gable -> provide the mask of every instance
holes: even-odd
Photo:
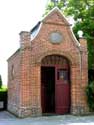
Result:
[[[45,17],[44,18],[40,23],[39,23],[37,28],[36,29],[37,24],[35,27],[35,33],[34,31],[30,33],[32,34],[31,35],[32,37],[34,33],[35,37],[33,37],[32,42],[33,40],[36,41],[38,40],[39,43],[39,40],[37,39],[45,39],[47,43],[48,40],[49,42],[49,37],[52,32],[54,32],[55,35],[57,32],[60,32],[61,35],[63,35],[63,42],[64,40],[63,45],[64,43],[67,44],[72,44],[74,46],[79,48],[79,44],[80,45],[73,33],[70,27],[70,25],[64,16],[65,15],[62,15],[61,11],[56,7]],[[57,35],[56,37],[53,39],[57,39]],[[42,44],[44,44],[43,41]]]
[[[42,21],[42,22],[49,23],[58,24],[67,25],[71,26],[70,25],[64,16],[61,12],[56,6],[53,10],[52,8],[52,12],[51,10],[49,14],[48,12],[48,15],[45,17],[44,18]]]

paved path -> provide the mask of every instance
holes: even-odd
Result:
[[[23,119],[19,119],[14,116],[11,114],[7,112],[0,112],[0,125],[94,125],[94,116],[81,116],[83,117],[79,116],[66,115],[58,116],[53,116],[45,117],[47,116],[43,117],[31,118],[31,117]]]

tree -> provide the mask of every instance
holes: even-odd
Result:
[[[2,79],[0,74],[0,88],[2,88]]]
[[[92,69],[94,66],[94,58],[93,60],[94,56],[93,58],[94,54],[94,0],[58,0],[57,4],[54,4],[53,0],[51,0],[48,4],[46,9],[46,13],[44,14],[47,14],[50,10],[56,6],[63,11],[63,13],[67,16],[72,16],[74,18],[75,22],[73,29],[74,32],[77,38],[78,38],[77,32],[80,30],[82,30],[84,33],[84,37],[87,39],[88,43],[88,52],[89,52],[88,54],[89,58],[88,62],[89,66],[89,69]]]
[[[90,83],[89,83],[87,87],[86,88],[87,101],[90,111],[93,111],[94,113],[94,81]]]
[[[78,30],[82,30],[84,33],[84,37],[87,39],[88,43],[88,49],[89,55],[88,53],[89,58],[88,62],[89,66],[89,69],[92,69],[94,64],[94,58],[93,60],[94,50],[94,0],[81,0],[77,1],[73,0],[67,0],[70,2],[67,5],[67,6],[64,12],[68,15],[69,15],[73,16],[76,23],[75,24],[73,28],[73,30],[76,36],[77,36],[77,34]]]
[[[60,9],[62,10],[62,9],[65,5],[66,1],[65,3],[66,0],[55,0],[57,1],[53,0],[50,0],[46,8],[45,14],[43,15],[45,15],[56,6]]]

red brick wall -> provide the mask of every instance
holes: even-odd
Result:
[[[20,92],[19,94],[20,90],[19,86],[20,84],[20,56],[19,49],[15,54],[8,59],[8,110],[13,113],[16,114],[18,114],[19,110],[20,99],[19,96]]]
[[[19,108],[19,112],[14,111],[18,116],[23,117],[30,116],[28,115],[34,116],[41,115],[41,66],[41,62],[44,57],[48,55],[55,55],[53,54],[64,56],[68,59],[70,63],[71,73],[71,113],[76,114],[84,114],[88,113],[88,109],[86,101],[85,88],[88,82],[88,77],[87,53],[87,46],[85,42],[86,41],[79,41],[81,42],[81,46],[79,46],[79,44],[74,37],[70,29],[69,25],[64,18],[60,13],[58,10],[55,10],[50,14],[42,21],[42,25],[38,34],[31,42],[30,37],[30,32],[21,32],[20,36],[20,52],[19,50],[20,58],[19,55],[16,58],[15,55],[8,61],[9,63],[9,68],[8,66],[9,72],[9,77],[10,75],[11,64],[13,63],[17,64],[16,62],[20,62],[20,66],[19,68],[19,64],[17,68],[18,69],[20,78],[20,82],[15,83],[15,79],[12,83],[9,78],[9,87],[10,89],[11,84],[13,84],[14,88],[9,90],[9,102],[12,103],[12,101],[13,95],[11,94],[15,87],[17,89],[20,91],[15,91],[15,93],[16,97],[19,92],[19,97],[17,97],[20,103],[17,103],[14,101]],[[63,41],[59,44],[52,44],[49,38],[50,34],[54,31],[56,31],[61,33],[63,37]],[[16,81],[18,81],[18,78],[16,78]],[[10,107],[9,110],[11,111]]]

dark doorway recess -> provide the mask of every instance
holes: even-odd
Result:
[[[41,101],[42,107],[42,113],[55,113],[55,68],[53,67],[41,67],[41,82],[42,86],[41,93],[41,100],[42,102]]]

